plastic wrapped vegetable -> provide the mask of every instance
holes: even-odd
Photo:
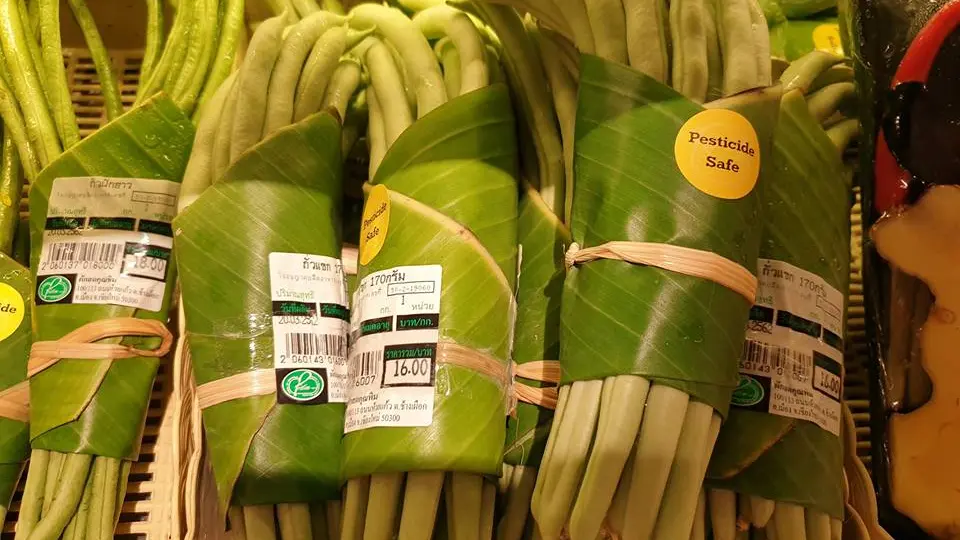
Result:
[[[515,314],[517,159],[514,119],[506,86],[489,83],[496,67],[489,65],[481,34],[466,15],[447,7],[416,23],[395,9],[362,3],[350,12],[351,25],[361,29],[377,26],[363,57],[371,82],[366,91],[369,114],[370,173],[362,222],[357,289],[352,309],[351,391],[346,414],[344,445],[344,473],[347,478],[342,538],[432,538],[442,497],[445,517],[437,525],[455,538],[490,538],[493,529],[495,485],[482,476],[500,474],[508,399],[508,366]],[[456,47],[457,60],[444,56],[443,71],[427,38],[449,37]]]
[[[187,337],[221,510],[230,510],[230,527],[243,530],[247,538],[338,538],[341,444],[347,383],[347,336],[349,313],[341,254],[342,159],[340,121],[361,80],[360,64],[348,52],[364,35],[347,31],[344,17],[319,10],[292,25],[284,15],[267,20],[255,32],[240,70],[215,94],[202,118],[184,184],[184,208],[175,221]]]
[[[844,511],[842,476],[841,413],[845,303],[849,270],[849,235],[850,175],[840,157],[857,132],[857,120],[842,119],[839,108],[847,100],[844,92],[834,90],[852,86],[852,81],[834,80],[833,66],[839,66],[843,58],[817,51],[793,63],[781,77],[784,91],[771,159],[773,173],[761,192],[765,216],[758,268],[761,283],[757,303],[751,310],[747,339],[740,365],[740,382],[734,394],[729,418],[722,428],[708,471],[708,498],[714,538],[733,538],[737,519],[756,528],[775,527],[779,535],[806,533],[806,538],[828,538],[839,533]],[[796,234],[798,223],[803,223],[804,234]]]

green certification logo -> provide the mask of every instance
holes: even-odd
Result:
[[[300,402],[305,402],[313,400],[323,392],[324,386],[324,380],[317,372],[307,369],[295,369],[284,376],[281,383],[281,387],[284,394],[291,399]]]
[[[38,285],[38,296],[43,302],[54,303],[64,299],[72,292],[72,284],[66,277],[55,275],[46,278]]]
[[[737,387],[734,391],[732,398],[732,404],[737,406],[748,407],[755,405],[764,399],[764,390],[761,384],[755,378],[745,375],[741,375]]]

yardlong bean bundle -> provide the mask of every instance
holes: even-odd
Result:
[[[21,0],[0,1],[0,38],[5,66],[0,81],[0,107],[9,141],[14,143],[31,189],[31,271],[36,278],[37,307],[33,316],[35,341],[97,341],[101,351],[107,343],[134,347],[135,358],[114,362],[90,346],[78,345],[77,355],[92,355],[95,359],[53,359],[30,375],[30,435],[33,451],[16,533],[16,538],[112,538],[131,462],[137,455],[158,361],[152,349],[167,342],[155,338],[170,335],[163,328],[173,287],[169,240],[163,233],[173,215],[160,204],[134,204],[129,192],[144,189],[176,197],[193,133],[187,116],[210,72],[208,67],[219,38],[220,0],[185,3],[178,12],[179,26],[192,25],[195,31],[167,40],[161,59],[147,61],[146,71],[164,70],[152,89],[146,80],[136,108],[124,116],[117,79],[93,17],[83,0],[70,0],[69,7],[86,41],[95,66],[109,124],[89,138],[81,142],[62,60],[59,2],[44,0],[31,1],[29,13]],[[150,285],[119,271],[121,265],[146,263],[153,259]],[[150,55],[160,55],[159,5],[151,6]],[[5,187],[15,162],[11,146],[5,149]],[[119,237],[129,238],[137,236],[135,251],[121,254]],[[177,102],[153,93],[164,88]],[[74,201],[82,199],[89,203],[80,209]]]
[[[533,495],[532,511],[542,538],[558,538],[563,530],[574,539],[594,539],[603,528],[627,538],[679,538],[690,534],[696,514],[701,481],[732,386],[748,305],[740,296],[711,283],[673,273],[609,261],[595,261],[568,271],[562,304],[561,359],[565,382]],[[680,126],[659,115],[668,110],[681,119],[694,116],[708,96],[727,96],[770,85],[768,45],[747,0],[707,3],[686,0],[668,5],[658,2],[574,2],[542,22],[560,32],[541,31],[562,52],[564,28],[584,30],[570,32],[580,53],[579,94],[573,162],[571,227],[574,241],[591,246],[614,240],[660,241],[719,252],[753,271],[758,238],[745,225],[758,211],[756,195],[724,203],[696,191],[661,156],[673,150],[674,137]],[[706,108],[733,107],[752,122],[764,154],[775,116],[776,91],[734,97]],[[648,157],[619,134],[625,131],[661,150]],[[740,243],[737,247],[710,237],[715,226]],[[671,224],[674,204],[684,207],[683,222]],[[515,9],[537,15],[544,10],[514,2]],[[670,186],[650,191],[646,184]],[[717,305],[716,294],[729,298]],[[660,84],[670,84],[681,96]]]
[[[835,410],[837,424],[830,423],[828,417],[791,417],[775,414],[775,393],[763,398],[772,379],[781,384],[807,386],[813,396],[814,371],[824,370],[839,383],[842,379],[844,302],[849,272],[849,175],[841,159],[851,139],[845,136],[834,141],[827,133],[846,121],[835,118],[849,102],[848,81],[834,69],[843,59],[816,51],[794,62],[781,76],[784,87],[780,118],[775,134],[772,161],[776,173],[764,188],[763,197],[766,214],[761,252],[764,285],[780,290],[754,309],[744,355],[749,367],[769,349],[792,353],[782,375],[762,368],[762,363],[741,371],[741,380],[729,418],[721,432],[708,472],[710,510],[715,538],[732,538],[736,519],[755,528],[776,527],[778,538],[830,539],[839,529],[844,512],[843,485],[843,457],[840,438],[841,396],[819,403],[823,411]],[[822,340],[799,332],[800,326],[789,325],[778,333],[757,332],[773,309],[816,321],[824,330]],[[835,314],[804,303],[802,294],[779,276],[784,270],[818,285],[823,302],[838,304]],[[804,222],[806,234],[791,234],[797,222]],[[741,502],[738,514],[737,493],[747,495]],[[812,191],[817,197],[803,197]]]
[[[486,37],[465,14],[447,6],[428,7],[410,19],[397,9],[363,3],[347,14],[354,29],[376,28],[361,57],[371,79],[366,91],[370,166],[360,250],[359,283],[352,311],[355,340],[351,354],[351,374],[357,388],[348,402],[344,446],[344,473],[347,478],[342,539],[433,538],[434,524],[454,538],[490,538],[493,533],[495,485],[483,476],[500,473],[508,384],[506,377],[515,308],[517,155],[513,116],[506,87],[490,83],[498,71],[490,64]],[[391,354],[404,355],[414,338],[420,355],[427,354],[433,375],[418,385],[378,385],[408,368],[408,363],[390,363]],[[385,279],[401,288],[412,282],[431,285],[406,299],[409,305],[377,299]],[[393,403],[428,403],[426,416],[415,419],[405,413],[380,415],[367,413],[391,398]],[[414,313],[429,323],[408,340],[382,321],[387,311],[398,326]],[[435,46],[443,58],[442,67],[431,41],[451,44]]]
[[[314,11],[295,23],[283,13],[260,24],[237,74],[229,77],[204,108],[185,179],[180,214],[174,222],[187,334],[221,509],[227,511],[232,528],[241,530],[247,538],[278,538],[286,540],[339,538],[341,443],[347,382],[346,358],[348,306],[342,268],[340,217],[342,191],[341,118],[361,83],[360,67],[354,57],[367,33],[348,31],[346,18],[326,11]],[[264,392],[251,391],[264,376],[270,385]],[[222,293],[228,289],[234,291],[225,302]],[[228,230],[219,224],[234,223]]]

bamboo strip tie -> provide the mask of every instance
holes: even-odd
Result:
[[[609,259],[650,266],[712,281],[741,295],[754,305],[758,285],[758,281],[755,275],[741,265],[713,252],[660,243],[619,241],[612,241],[597,246],[582,248],[576,243],[571,244],[565,256],[566,267],[570,268],[575,265],[600,259]]]
[[[28,379],[12,387],[0,392],[0,417],[25,422],[29,421],[29,378],[34,376],[53,366],[62,359],[107,360],[115,360],[139,357],[162,357],[168,353],[173,343],[173,335],[161,321],[130,318],[113,318],[93,322],[82,326],[55,341],[45,341],[35,342],[32,346],[27,368]],[[123,337],[156,337],[162,339],[157,349],[147,350],[120,344],[96,343],[103,339]]]
[[[517,400],[553,409],[557,406],[558,392],[556,387],[537,388],[514,380],[511,374],[499,360],[487,354],[451,341],[442,340],[437,344],[436,359],[438,363],[459,366],[479,373],[497,382],[505,387],[512,386],[510,409],[512,413]],[[235,374],[199,385],[197,389],[197,397],[200,409],[205,409],[233,400],[268,395],[276,392],[275,373],[273,369],[257,369]],[[519,365],[513,364],[512,369],[513,375],[548,383],[560,383],[560,367],[557,361],[537,361]]]

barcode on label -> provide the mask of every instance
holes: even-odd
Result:
[[[296,333],[290,333],[285,335],[286,353],[289,355],[308,355],[313,356],[320,355],[324,355],[345,357],[347,353],[347,345],[345,336],[334,334]]]
[[[44,262],[48,263],[67,262],[91,262],[106,263],[116,261],[123,249],[123,244],[94,242],[68,242],[51,244]]]
[[[383,351],[381,350],[365,351],[360,354],[358,359],[355,364],[357,371],[356,376],[362,377],[376,375],[382,371]]]
[[[812,355],[786,347],[772,345],[752,340],[747,340],[744,345],[743,354],[743,360],[756,367],[763,366],[767,372],[775,371],[779,374],[785,374],[798,381],[806,381],[812,377],[813,365],[813,359]]]

